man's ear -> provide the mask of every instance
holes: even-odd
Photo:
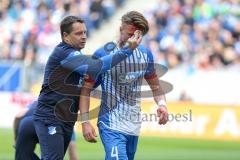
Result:
[[[63,32],[63,39],[66,43],[67,42],[69,41],[68,34],[69,33]]]

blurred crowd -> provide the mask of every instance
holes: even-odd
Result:
[[[79,16],[84,19],[88,30],[88,38],[93,31],[101,27],[101,24],[108,20],[114,13],[114,12],[124,4],[125,0],[0,0],[0,32],[1,36],[0,41],[0,63],[7,61],[8,64],[11,64],[21,62],[23,69],[24,67],[21,82],[21,90],[26,91],[32,90],[34,92],[39,93],[41,81],[42,81],[43,71],[47,60],[54,46],[58,44],[61,40],[59,24],[63,17],[70,15],[74,15]]]
[[[111,15],[120,7],[122,6],[125,0],[0,0],[0,31],[1,35],[0,42],[0,60],[4,59],[17,60],[23,60],[27,64],[35,63],[40,64],[45,64],[47,59],[53,48],[60,40],[59,24],[62,18],[68,15],[76,15],[81,17],[85,20],[88,30],[88,36],[91,36],[91,32],[95,29],[98,29],[104,21],[108,20]]]
[[[223,68],[224,69],[240,69],[240,0],[158,0],[158,4],[155,8],[144,13],[149,21],[150,29],[148,33],[143,40],[143,44],[151,49],[158,63],[165,65],[170,69],[175,68],[187,67],[188,71],[201,70],[207,70]],[[88,36],[91,36],[92,31],[101,27],[101,24],[108,20],[114,12],[124,4],[125,0],[0,0],[0,31],[1,35],[0,42],[0,60],[14,61],[19,60],[23,62],[26,69],[27,75],[25,80],[26,86],[37,83],[41,80],[40,76],[46,63],[46,61],[54,46],[60,41],[59,24],[62,18],[68,15],[76,15],[81,17],[85,20],[88,30]]]
[[[194,69],[200,69],[207,70],[223,68],[240,68],[240,0],[159,0],[158,5],[153,10],[147,11],[147,15],[150,25],[150,32],[144,40],[144,45],[148,46],[153,52],[157,61],[171,69],[176,67],[180,68],[186,66],[191,70]]]
[[[240,0],[159,0],[158,5],[146,14],[150,24],[150,31],[145,39],[144,44],[151,48],[158,62],[172,68],[185,64],[190,64],[197,68],[203,69],[216,68],[228,66],[234,67],[240,64]],[[88,30],[89,37],[92,31],[99,28],[104,20],[108,20],[111,15],[124,3],[124,0],[41,0],[37,1],[25,0],[1,0],[0,13],[0,31],[1,35],[0,44],[0,59],[18,59],[23,60],[27,64],[35,63],[44,65],[52,49],[52,46],[56,45],[60,40],[59,31],[59,22],[65,16],[71,14],[81,16],[86,22]]]

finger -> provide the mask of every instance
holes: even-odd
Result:
[[[141,31],[140,30],[136,30],[134,33],[134,36],[135,34],[138,38],[141,34]]]
[[[157,116],[160,117],[161,117],[162,112],[161,109],[158,109],[157,112]]]
[[[97,141],[93,133],[91,133],[89,138],[89,142],[95,142],[93,143],[97,142]]]
[[[86,139],[87,134],[83,134],[84,139]]]
[[[142,35],[140,31],[137,36],[137,41],[141,40],[142,39]]]
[[[92,139],[90,140],[89,141],[89,142],[94,143],[98,142],[97,141],[96,139]]]
[[[164,125],[165,124],[166,124],[168,120],[168,116],[167,112],[163,112],[162,114],[162,118],[159,123]]]
[[[142,40],[142,35],[140,35],[137,40],[137,44],[141,44],[140,43]]]
[[[132,39],[131,39],[134,44],[137,40],[139,38],[135,35],[133,35]]]
[[[82,134],[84,135],[82,136],[87,137],[88,136],[90,132],[88,131]]]
[[[158,110],[157,113],[157,117],[160,117],[161,114]]]
[[[136,30],[133,35],[129,38],[129,40],[136,41],[139,37],[140,35],[138,31]]]
[[[95,139],[94,133],[91,133],[89,134],[90,140]]]
[[[131,38],[132,38],[133,41],[137,41],[139,38],[141,34],[142,33],[138,30],[136,30]]]
[[[163,114],[162,110],[159,110],[158,112],[159,120],[159,124],[162,124],[163,122],[164,116],[164,112]]]
[[[166,124],[168,121],[168,113],[166,113],[165,118]]]
[[[84,138],[85,138],[86,141],[89,141],[90,139],[90,134],[88,134],[90,133],[86,134]]]
[[[135,32],[134,35],[134,40],[137,40],[139,38],[140,34],[137,32]]]
[[[162,115],[159,119],[159,122],[157,122],[161,125],[163,122],[163,118]]]
[[[160,120],[159,124],[162,125],[166,124],[166,120],[164,118]]]
[[[95,143],[97,142],[96,138],[92,138],[90,141],[90,142]]]
[[[97,135],[95,131],[95,129],[93,129],[93,134],[96,138],[97,136]]]
[[[165,123],[168,122],[163,118],[164,119],[160,119],[162,120],[158,123],[162,125],[167,124]]]
[[[160,123],[163,125],[165,125],[167,122],[167,120],[165,119]]]
[[[84,138],[87,142],[88,140],[88,139],[87,135],[84,135]]]
[[[161,117],[159,119],[159,123],[160,125],[163,124],[164,118],[163,120],[163,115],[161,115]]]
[[[166,113],[165,121],[164,125],[165,124],[168,122],[168,113],[167,115]]]
[[[84,136],[84,138],[87,142],[88,141],[88,137],[86,136]]]
[[[136,41],[138,36],[137,35],[135,31],[134,33],[130,38],[130,40],[135,41]]]

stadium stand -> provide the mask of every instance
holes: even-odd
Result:
[[[61,18],[67,15],[72,14],[78,15],[85,19],[88,29],[90,39],[99,38],[101,42],[92,42],[88,41],[87,47],[94,48],[93,45],[99,43],[99,46],[107,42],[102,42],[106,38],[106,33],[112,39],[116,24],[120,16],[128,10],[134,9],[141,10],[148,19],[150,24],[150,29],[148,34],[143,40],[143,44],[151,49],[157,62],[166,66],[171,70],[186,70],[190,74],[199,71],[207,71],[211,70],[216,71],[220,69],[227,70],[239,70],[240,62],[240,6],[239,1],[235,0],[156,0],[148,1],[148,4],[152,4],[153,8],[149,9],[145,1],[140,1],[133,0],[129,1],[121,0],[67,0],[57,1],[43,0],[39,1],[21,0],[1,1],[0,14],[0,30],[1,34],[0,45],[0,70],[1,76],[0,91],[35,91],[37,94],[42,80],[42,75],[45,64],[53,46],[60,41],[58,24]],[[183,88],[179,94],[173,93],[182,99],[187,96],[190,99],[188,91]],[[172,81],[175,86],[174,92],[178,91],[178,82]],[[169,72],[170,79],[175,79],[170,76],[177,73]],[[92,36],[96,31],[98,36]],[[91,55],[92,51],[86,53]]]
[[[8,73],[17,59],[20,64],[17,68],[21,68],[24,66],[22,70],[22,79],[13,79],[14,83],[21,85],[14,88],[5,87],[11,84],[3,84],[0,86],[0,90],[7,91],[25,90],[28,91],[31,86],[41,80],[41,73],[42,73],[48,57],[52,50],[52,46],[56,45],[60,41],[59,30],[59,21],[65,16],[70,15],[76,15],[81,17],[85,20],[88,30],[88,36],[90,36],[94,29],[99,29],[102,23],[110,18],[116,11],[119,8],[123,5],[125,0],[59,0],[43,0],[39,1],[23,0],[8,0],[4,1],[1,1],[0,14],[0,29],[1,35],[0,44],[1,78],[5,75],[9,75]]]
[[[159,0],[158,3],[154,9],[148,11],[150,26],[150,31],[148,35],[145,39],[145,45],[150,47],[155,55],[158,62],[165,65],[170,68],[174,68],[179,67],[184,64],[192,65],[195,69],[201,69],[205,70],[223,68],[227,67],[230,68],[240,67],[240,6],[239,1],[235,0],[170,0]]]

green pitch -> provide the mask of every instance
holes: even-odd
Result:
[[[238,142],[211,141],[203,140],[179,139],[152,138],[140,137],[137,151],[135,159],[138,160],[240,160],[240,143]],[[79,133],[77,136],[77,145],[78,155],[80,160],[97,160],[104,159],[104,155],[103,148],[99,138],[97,144],[92,144],[85,142]],[[0,160],[10,160],[14,159],[14,150],[12,147],[13,142],[12,137],[12,130],[8,129],[0,129]],[[39,146],[37,149],[39,153]],[[68,160],[67,156],[65,159]]]

